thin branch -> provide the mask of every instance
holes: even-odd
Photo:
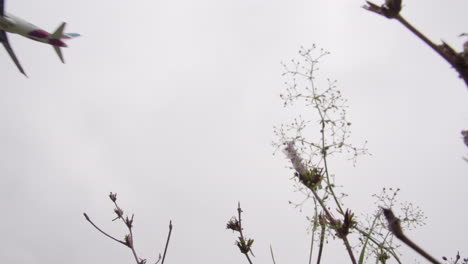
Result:
[[[135,249],[134,244],[134,238],[133,234],[132,227],[134,216],[134,215],[129,219],[127,215],[124,219],[123,215],[123,211],[118,205],[116,201],[116,196],[115,196],[111,193],[109,196],[115,206],[114,212],[117,214],[117,218],[113,220],[121,219],[120,220],[126,225],[128,230],[129,230],[129,234],[126,237],[126,245],[130,248],[135,259],[137,264],[140,264],[142,261],[138,256]]]
[[[155,263],[156,264],[157,264],[161,261],[162,257],[161,254],[159,254],[158,259]]]
[[[316,224],[314,223],[314,230],[312,231],[311,242],[310,246],[309,259],[309,264],[312,264],[313,248],[315,236],[315,226]],[[315,222],[316,220],[313,221]]]
[[[83,214],[88,222],[100,232],[111,239],[122,244],[126,246],[128,246],[125,242],[115,238],[112,236],[108,234],[102,230],[96,225],[92,222],[92,221],[85,212],[84,214],[83,212]]]
[[[374,230],[375,224],[376,226],[377,221],[380,217],[381,213],[379,211],[375,217],[369,231],[368,236],[366,236],[365,243],[364,241],[363,246],[360,254],[359,261],[358,263],[360,264],[364,263],[365,253],[367,245],[369,240],[369,236],[371,235]]]
[[[367,5],[363,6],[366,10],[376,13],[385,17],[389,19],[395,19],[405,26],[405,27],[430,47],[437,53],[447,61],[451,66],[455,68],[460,75],[460,77],[464,80],[466,85],[468,86],[468,60],[465,60],[464,56],[464,52],[458,53],[451,47],[447,44],[443,42],[439,45],[434,44],[431,40],[413,26],[405,19],[400,15],[401,7],[401,0],[386,0],[386,3],[380,6],[377,5],[367,0]]]
[[[346,248],[353,264],[357,264],[356,260],[352,251],[352,247],[351,247],[349,242],[347,238],[348,237],[345,237],[341,240],[343,240]]]
[[[428,260],[434,264],[442,264],[434,258],[416,244],[413,242],[404,234],[400,225],[400,219],[396,218],[391,209],[382,208],[384,215],[386,218],[388,222],[388,227],[389,229],[392,233],[394,235],[399,239],[410,247]]]
[[[315,233],[317,229],[318,225],[318,216],[317,211],[318,213],[317,207],[317,203],[315,199],[313,199],[314,203],[314,213],[313,224],[311,241],[309,257],[309,264],[312,264],[312,259],[314,242],[315,238]]]
[[[169,243],[171,235],[172,229],[173,228],[172,221],[170,221],[169,226],[169,231],[166,243],[164,252],[161,264],[164,264],[165,259]]]
[[[240,202],[238,202],[238,207],[237,212],[238,210],[239,228],[241,230],[239,230],[241,241],[245,241],[245,239],[243,233],[241,217],[242,210],[240,206]],[[242,252],[246,257],[250,264],[252,264],[252,262],[248,254],[248,252]]]
[[[109,196],[115,207],[113,212],[117,215],[112,221],[120,219],[125,224],[129,231],[129,233],[125,235],[125,239],[123,241],[115,238],[102,230],[96,225],[95,225],[85,212],[84,215],[86,220],[100,232],[106,236],[117,242],[122,244],[130,248],[132,252],[137,264],[145,264],[147,260],[145,259],[139,258],[136,252],[134,245],[133,223],[134,219],[133,213],[130,219],[128,216],[124,216],[124,211],[118,206],[117,202],[117,194],[110,192]],[[160,254],[155,264],[158,264],[162,259],[162,263],[164,263],[164,259],[166,255],[172,228],[172,223],[170,220],[169,229],[170,227],[168,238],[167,240],[163,259]]]
[[[310,189],[326,214],[328,216],[328,220],[329,220],[332,226],[336,226],[337,221],[336,220],[332,215],[327,208],[324,203],[313,188],[310,188]],[[347,250],[348,253],[353,264],[357,264],[354,254],[347,238],[347,236],[342,236],[344,237],[340,237],[343,241]]]
[[[331,185],[328,167],[327,158],[327,146],[325,142],[325,123],[326,125],[325,119],[326,119],[322,110],[319,106],[321,102],[317,102],[317,92],[314,81],[312,77],[314,73],[315,68],[313,64],[312,64],[309,71],[309,80],[311,87],[315,107],[314,107],[317,111],[320,117],[321,121],[321,144],[320,148],[323,159],[325,172],[327,183],[328,188],[338,208],[339,212],[343,214],[343,210],[339,201]]]
[[[437,53],[441,56],[446,59],[444,55],[434,43],[427,37],[417,29],[413,26],[405,19],[399,14],[398,14],[396,18],[400,23],[401,23],[409,30],[424,42],[429,46]]]
[[[274,264],[276,264],[273,252],[272,246],[270,244],[270,251],[273,263]]]
[[[134,245],[134,238],[132,230],[132,224],[134,216],[133,213],[130,221],[128,218],[128,215],[125,221],[121,216],[122,221],[126,224],[129,230],[129,235],[130,247],[135,259],[137,263],[140,263],[141,261],[139,257],[137,255]],[[116,205],[117,207],[117,204]]]
[[[321,215],[320,216],[321,219],[319,220],[321,227],[321,233],[320,238],[319,251],[317,259],[317,264],[320,264],[323,250],[324,246],[324,242],[325,238],[326,227]]]

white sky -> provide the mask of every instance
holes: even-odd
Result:
[[[10,42],[30,78],[20,75],[5,50],[0,51],[1,90],[0,103],[0,206],[2,210],[0,256],[1,263],[129,263],[133,261],[130,251],[102,236],[85,221],[81,213],[86,212],[104,229],[123,238],[124,226],[111,222],[113,206],[107,196],[110,191],[117,192],[122,207],[135,215],[135,242],[141,256],[153,262],[157,253],[163,250],[169,218],[173,220],[174,231],[166,263],[247,263],[234,244],[236,235],[225,229],[225,224],[235,213],[237,201],[242,203],[247,235],[253,237],[257,263],[269,263],[269,244],[273,245],[278,263],[306,263],[308,256],[307,212],[301,213],[287,204],[289,200],[299,200],[301,196],[292,192],[291,172],[282,154],[272,156],[273,127],[298,114],[283,108],[279,96],[284,87],[280,62],[295,58],[299,47],[316,44],[332,52],[325,60],[319,76],[335,78],[350,104],[349,115],[356,143],[367,139],[372,156],[362,158],[355,167],[339,158],[331,164],[338,182],[350,196],[344,202],[359,215],[374,211],[371,195],[384,187],[401,187],[401,199],[412,201],[423,209],[428,217],[427,225],[410,234],[437,257],[454,255],[458,249],[463,256],[468,256],[466,193],[468,165],[460,158],[468,152],[462,143],[460,131],[468,128],[467,88],[450,66],[400,25],[362,9],[363,1],[282,1],[274,0],[228,1],[210,0],[188,1],[69,1],[49,0],[41,1],[6,1],[6,10],[52,32],[63,20],[68,23],[67,31],[82,33],[82,37],[71,41],[64,53],[67,64],[62,65],[51,47],[10,34]],[[456,37],[467,30],[468,2],[462,0],[404,1],[403,15],[435,41],[443,39],[460,51],[464,39]],[[324,253],[325,263],[348,261],[340,241],[331,243]],[[405,263],[425,262],[410,251],[404,251]],[[303,117],[313,111],[304,108]]]

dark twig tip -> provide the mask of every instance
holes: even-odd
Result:
[[[369,1],[366,1],[368,4],[362,7],[367,10],[381,15],[386,17],[390,19],[398,17],[401,10],[401,0],[386,0],[384,5],[379,6]]]
[[[115,192],[115,194],[111,192],[110,191],[109,198],[114,202],[116,202],[117,198],[117,194]]]
[[[391,209],[385,208],[382,207],[382,210],[385,217],[388,223],[388,227],[391,232],[397,237],[401,239],[405,236],[404,235],[402,229],[400,225],[400,221],[394,214]]]

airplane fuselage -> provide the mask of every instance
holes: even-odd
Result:
[[[61,47],[65,47],[67,46],[64,42],[59,39],[53,38],[52,34],[34,25],[23,19],[10,14],[5,13],[4,16],[0,16],[0,29],[10,33],[15,33],[28,38],[55,46]],[[63,35],[62,38],[69,38],[65,35]]]

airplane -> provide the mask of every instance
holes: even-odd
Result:
[[[4,0],[0,0],[0,40],[21,73],[27,76],[9,43],[6,32],[19,34],[20,35],[34,40],[52,45],[55,51],[62,62],[65,63],[61,49],[61,47],[67,47],[63,40],[74,38],[80,36],[78,33],[64,33],[64,29],[66,25],[65,21],[56,29],[54,33],[50,33],[22,19],[10,14],[4,13]]]

